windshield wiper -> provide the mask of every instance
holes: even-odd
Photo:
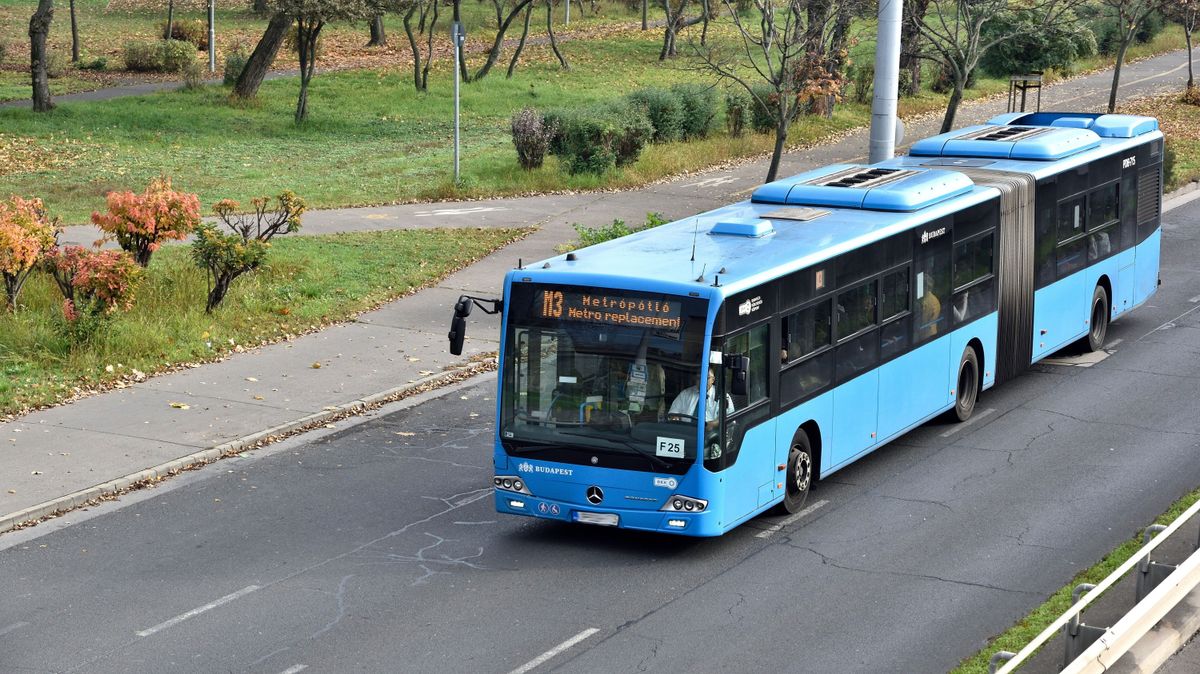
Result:
[[[560,430],[559,432],[565,435],[573,435],[606,441],[626,447],[631,450],[649,460],[654,464],[662,468],[671,468],[672,464],[657,456],[646,451],[631,441],[622,439],[608,437],[582,433],[576,431],[566,430]]]

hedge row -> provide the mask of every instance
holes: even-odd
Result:
[[[513,140],[521,165],[528,169],[540,167],[546,150],[559,157],[561,165],[572,174],[605,172],[635,162],[647,143],[697,139],[708,136],[714,128],[719,111],[717,93],[713,88],[698,84],[680,84],[668,89],[654,87],[641,89],[614,101],[577,108],[551,110],[544,113],[528,108],[515,114],[512,123]]]

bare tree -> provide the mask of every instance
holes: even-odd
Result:
[[[920,24],[920,32],[926,41],[927,50],[933,51],[933,57],[942,62],[951,76],[953,87],[941,128],[943,134],[952,128],[967,84],[984,54],[993,46],[1014,37],[1015,32],[997,31],[984,37],[984,27],[1003,12],[1010,11],[1010,0],[931,0],[929,11]],[[1021,3],[1019,10],[1030,14],[1032,21],[1026,24],[1013,23],[1014,31],[1019,26],[1026,30],[1032,24],[1037,30],[1059,24],[1067,17],[1075,17],[1068,11],[1082,0],[1030,0]]]
[[[904,0],[901,40],[901,54],[900,69],[910,71],[907,95],[915,95],[920,92],[922,59],[921,56],[921,25],[927,12],[930,0]]]
[[[560,63],[560,67],[564,70],[570,70],[570,66],[558,46],[556,37],[553,28],[553,0],[545,0],[547,9],[547,30],[550,42],[553,52]]]
[[[722,0],[738,35],[736,44],[727,49],[711,44],[694,48],[701,67],[745,90],[753,100],[753,104],[768,114],[774,123],[775,145],[766,178],[767,182],[775,181],[791,123],[797,114],[797,78],[800,63],[805,54],[805,0],[752,0],[756,16],[746,19],[740,16],[732,0]],[[665,8],[671,0],[663,0]],[[668,8],[668,24],[672,18]]]
[[[511,79],[514,73],[521,54],[524,48],[530,27],[533,5],[531,4],[526,7],[524,18],[522,33],[508,67],[506,75],[506,79]]]
[[[678,34],[685,28],[704,22],[707,15],[706,4],[702,6],[702,12],[698,15],[690,18],[686,16],[691,0],[664,0],[660,0],[666,17],[664,32],[664,40],[659,59],[663,60],[677,56],[677,42]]]
[[[1114,70],[1107,111],[1112,114],[1115,110],[1117,94],[1122,67],[1128,48],[1133,41],[1143,21],[1152,13],[1167,3],[1162,0],[1099,0],[1102,4],[1111,9],[1115,16],[1120,30],[1118,35],[1120,40]]]
[[[173,26],[174,0],[168,0],[168,8],[166,25],[164,31],[163,39],[168,40],[172,38]]]
[[[502,17],[504,0],[493,0],[496,8],[498,23],[498,29],[484,64],[470,79],[470,81],[477,81],[487,76],[499,57],[502,49],[505,36],[514,19],[522,13],[528,6],[532,4],[533,0],[518,0],[510,10]]]
[[[1200,27],[1200,0],[1175,0],[1174,4],[1169,2],[1164,8],[1169,18],[1181,24],[1185,34],[1188,64],[1188,75],[1187,90],[1195,88],[1195,82],[1192,53],[1192,37],[1197,28]]]
[[[413,57],[414,85],[417,91],[422,92],[427,90],[428,76],[433,57],[433,37],[439,17],[439,0],[413,0],[403,11],[403,23]],[[425,52],[423,57],[422,47],[418,40],[419,35],[425,37]],[[415,15],[418,21],[415,32],[412,22]]]
[[[295,116],[296,123],[306,121],[308,112],[307,101],[309,84],[315,73],[315,67],[318,56],[317,46],[321,31],[328,22],[341,20],[354,21],[367,18],[377,11],[367,0],[273,0],[277,10],[295,18],[296,26],[296,40],[300,69],[300,89]]]
[[[53,7],[52,0],[39,0],[37,9],[30,19],[29,28],[29,33],[31,44],[31,72],[33,111],[44,112],[53,109],[48,83],[47,62],[48,51],[46,42],[53,15]]]

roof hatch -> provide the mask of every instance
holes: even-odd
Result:
[[[947,199],[969,192],[974,184],[966,175],[954,171],[851,165],[834,165],[763,185],[755,191],[752,197],[752,202],[798,206],[819,206],[893,211],[915,211]]]
[[[1092,130],[1075,126],[1040,126],[1021,124],[984,124],[932,137],[915,142],[910,151],[912,156],[958,157],[1034,160],[1057,160],[1096,147],[1100,144],[1100,136]]]
[[[1158,121],[1152,117],[1115,114],[1045,112],[1035,113],[1009,113],[998,116],[988,121],[987,125],[1020,125],[1024,126],[1089,129],[1102,138],[1133,138],[1159,129]]]

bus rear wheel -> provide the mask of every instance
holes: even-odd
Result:
[[[1103,285],[1097,285],[1094,291],[1092,300],[1090,328],[1085,343],[1085,347],[1088,352],[1099,351],[1104,345],[1110,318],[1109,300],[1107,291]]]
[[[966,422],[971,416],[977,401],[979,386],[979,366],[978,357],[974,349],[969,346],[963,352],[958,371],[955,406],[953,412],[955,419],[960,422]]]
[[[807,499],[813,480],[813,455],[810,443],[806,433],[802,430],[797,433],[790,451],[787,465],[785,497],[780,507],[780,514],[794,514],[802,509]]]

